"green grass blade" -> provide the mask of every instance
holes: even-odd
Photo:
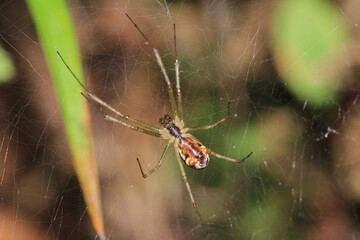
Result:
[[[78,88],[74,86],[75,80],[57,54],[58,50],[67,63],[78,77],[81,82],[83,82],[83,74],[81,64],[81,58],[78,47],[73,24],[68,8],[64,0],[26,0],[36,27],[52,76],[54,80],[57,94],[61,107],[66,130],[76,172],[79,179],[84,196],[93,225],[101,240],[105,239],[103,219],[102,215],[101,200],[98,179],[98,173],[96,163],[93,152],[93,147],[88,108],[85,100],[81,95]]]

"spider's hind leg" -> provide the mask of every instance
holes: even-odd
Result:
[[[180,158],[178,150],[178,148],[174,143],[175,153],[176,157],[181,171],[182,177],[187,189],[189,195],[192,203],[193,208],[200,221],[201,225],[207,230],[207,228],[199,211],[197,207],[196,202],[193,196],[190,185],[188,181],[187,176],[184,169],[183,164]]]
[[[218,154],[214,152],[210,149],[208,147],[208,152],[212,155],[218,158],[226,160],[237,163],[240,163],[244,161],[251,156],[253,152],[251,152],[245,157],[241,159],[240,160],[228,157]]]

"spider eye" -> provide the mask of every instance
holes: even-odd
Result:
[[[165,127],[170,123],[172,122],[172,120],[170,116],[166,114],[162,117],[164,118],[160,118],[159,121],[161,125]]]

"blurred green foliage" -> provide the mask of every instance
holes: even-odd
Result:
[[[15,76],[16,72],[16,70],[13,62],[9,54],[0,46],[0,83],[9,81]]]
[[[341,65],[343,60],[344,48],[349,39],[349,31],[342,16],[331,2],[323,0],[288,0],[284,1],[280,1],[277,7],[273,21],[273,41],[275,49],[275,60],[283,80],[295,96],[301,101],[307,102],[311,105],[316,106],[320,106],[325,104],[330,101],[335,100],[342,86],[341,71],[342,73]]]

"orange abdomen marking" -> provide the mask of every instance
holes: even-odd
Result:
[[[179,151],[182,158],[189,167],[199,170],[205,168],[208,164],[210,159],[209,158],[209,154],[206,147],[204,146],[199,142],[193,139],[189,138],[184,138],[179,141]]]

